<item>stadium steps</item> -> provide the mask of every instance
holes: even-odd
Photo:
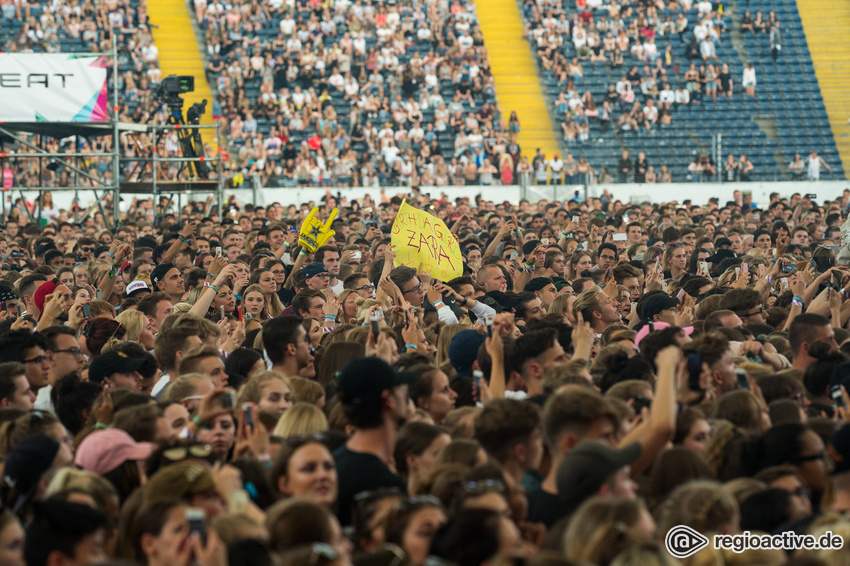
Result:
[[[848,76],[850,76],[850,37],[846,34],[850,26],[850,2],[830,2],[827,7],[821,0],[798,0],[797,5],[804,28],[816,74],[838,151],[842,161],[845,171],[850,164],[850,96],[848,89]]]
[[[477,0],[477,15],[484,38],[496,87],[497,100],[502,111],[502,117],[507,127],[511,111],[516,111],[522,127],[518,139],[524,155],[534,156],[536,147],[541,148],[548,158],[560,152],[553,129],[553,123],[546,106],[546,100],[540,86],[534,61],[527,40],[522,37],[523,26],[516,0]]]
[[[163,78],[169,75],[190,75],[194,77],[195,88],[194,92],[182,95],[184,102],[184,115],[191,105],[204,99],[208,101],[206,111],[201,120],[202,125],[215,125],[211,116],[213,98],[206,76],[204,64],[193,28],[193,23],[189,10],[189,5],[178,0],[147,0],[147,11],[151,21],[154,25],[152,31],[154,42],[159,51],[159,63]],[[203,143],[217,152],[218,147],[215,130],[202,130]]]

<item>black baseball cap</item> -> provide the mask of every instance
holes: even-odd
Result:
[[[730,249],[725,248],[716,250],[714,254],[705,259],[706,261],[714,264],[718,264],[725,259],[730,258],[735,258],[736,256],[735,252]]]
[[[546,277],[537,277],[530,280],[525,286],[524,290],[528,292],[533,292],[538,291],[543,289],[550,284],[554,284],[553,279]]]
[[[127,373],[139,370],[145,363],[145,359],[133,357],[129,356],[123,352],[115,351],[109,351],[95,357],[91,364],[89,371],[89,381],[100,384],[114,373]]]
[[[168,263],[170,264],[159,264],[152,270],[150,278],[152,287],[154,291],[158,290],[157,287],[157,283],[165,278],[168,272],[172,269],[176,269],[176,265]]]
[[[379,401],[384,391],[402,385],[410,385],[416,382],[416,376],[409,372],[395,372],[389,364],[377,357],[367,357],[354,360],[344,367],[337,378],[337,388],[342,404],[350,406],[364,404]]]
[[[559,495],[562,501],[571,508],[575,508],[586,499],[596,494],[600,487],[615,473],[622,468],[633,463],[640,457],[641,447],[639,443],[633,443],[621,449],[616,449],[599,441],[584,441],[565,455],[558,469],[556,479]]]
[[[664,310],[678,307],[679,303],[678,300],[660,292],[649,296],[644,301],[642,306],[640,315],[642,320],[650,321],[654,315],[660,314]]]
[[[322,262],[314,262],[309,264],[303,268],[303,276],[305,281],[310,278],[323,273],[328,273],[327,269]]]

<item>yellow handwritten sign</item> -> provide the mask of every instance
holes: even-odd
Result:
[[[443,281],[447,281],[462,275],[462,257],[459,244],[442,220],[424,211],[419,210],[403,202],[394,221],[391,234],[391,240],[395,253],[394,266],[404,265],[419,270],[421,264],[421,270],[430,273],[433,278]]]

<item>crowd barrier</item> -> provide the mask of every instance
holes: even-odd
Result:
[[[438,199],[444,194],[451,200],[461,197],[473,198],[480,194],[486,200],[515,203],[524,198],[534,202],[542,199],[562,201],[576,198],[599,197],[606,189],[612,200],[628,203],[681,201],[688,199],[703,205],[710,197],[717,197],[721,204],[733,199],[734,190],[751,191],[753,203],[763,205],[769,202],[769,195],[775,191],[785,198],[795,193],[816,195],[818,202],[838,198],[845,189],[850,189],[850,181],[845,181],[718,183],[622,184],[498,186],[471,185],[467,186],[421,187],[422,193]],[[245,186],[239,188],[224,188],[226,200],[233,196],[242,205],[249,203],[264,205],[278,202],[284,205],[320,202],[327,192],[350,199],[360,199],[368,194],[375,200],[381,200],[382,194],[388,197],[411,192],[409,187],[363,188],[252,188]],[[23,195],[31,203],[37,198],[38,192],[16,189],[6,192],[7,204]],[[52,194],[58,208],[70,208],[74,192],[58,191]],[[178,202],[185,204],[189,200],[205,200],[211,193],[186,193],[174,196],[176,206]],[[84,208],[96,199],[92,191],[79,191],[78,199]],[[128,209],[132,196],[124,194],[119,208],[124,212]],[[136,194],[137,199],[145,198],[143,194]]]

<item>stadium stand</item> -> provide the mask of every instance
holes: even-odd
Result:
[[[226,13],[216,11],[216,4],[196,3],[197,16],[206,34],[210,81],[219,90],[213,114],[221,117],[241,168],[250,174],[258,174],[267,186],[330,185],[462,184],[478,180],[478,170],[487,155],[495,166],[498,154],[510,155],[513,168],[519,161],[519,145],[510,140],[498,106],[473,2],[454,2],[445,6],[417,1],[375,5],[358,2],[336,2],[332,9],[312,8],[309,2],[299,0],[291,10],[287,5],[260,6],[246,2]],[[467,151],[475,168],[462,166],[458,158]],[[494,166],[484,181],[498,174]]]
[[[642,151],[657,177],[661,166],[668,168],[674,181],[700,181],[714,176],[700,171],[728,173],[730,180],[788,180],[794,177],[788,167],[796,152],[804,162],[814,150],[832,167],[822,174],[844,179],[844,174],[826,114],[796,6],[792,0],[748,2],[750,20],[763,11],[759,32],[742,31],[743,7],[738,5],[736,11],[720,11],[710,2],[679,2],[659,9],[653,4],[627,2],[618,10],[594,1],[581,1],[578,8],[559,2],[526,1],[523,6],[529,40],[537,54],[543,80],[554,111],[554,125],[570,154],[585,157],[597,174],[616,176],[616,164],[624,148],[630,151],[632,160]],[[743,94],[742,77],[748,63],[752,63],[757,83],[754,97]],[[722,163],[711,163],[713,134],[722,134]],[[768,18],[779,20],[780,37],[769,31]],[[643,180],[643,172],[618,177],[623,181]],[[578,106],[596,108],[603,116],[588,116]],[[782,42],[775,61],[772,55],[774,40]],[[628,81],[634,94],[618,95]],[[724,161],[730,154],[737,167],[727,169]],[[658,113],[657,121],[647,119],[646,113]],[[740,164],[751,170],[742,179]],[[679,86],[684,86],[688,94],[680,95]],[[731,96],[724,96],[731,81]],[[652,98],[655,110],[645,103]]]

